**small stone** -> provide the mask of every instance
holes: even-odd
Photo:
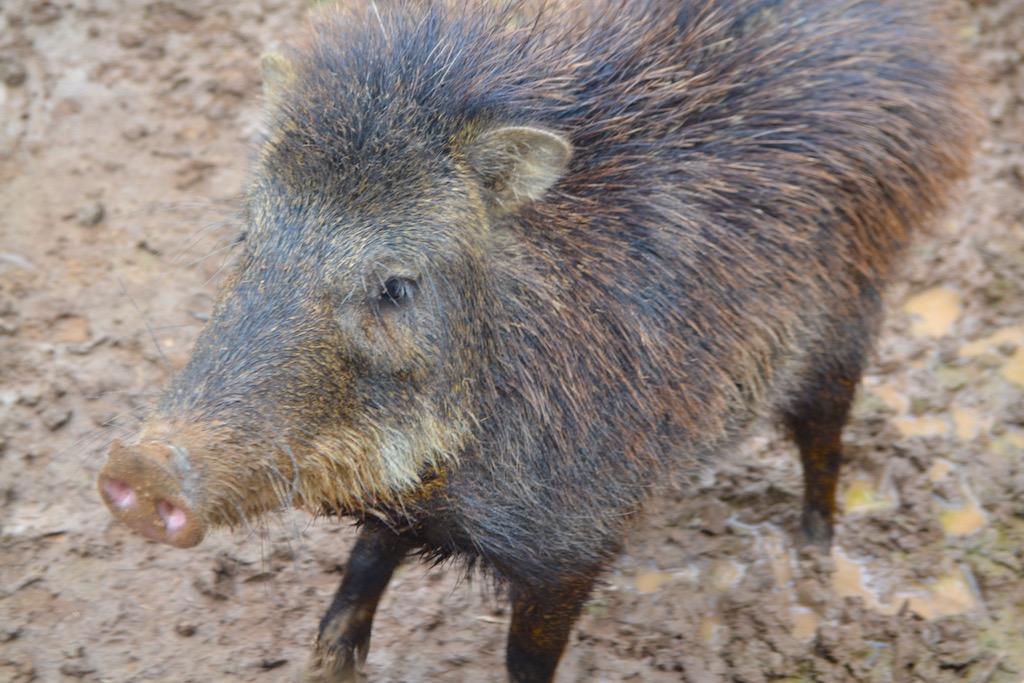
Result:
[[[95,667],[91,665],[87,658],[87,654],[85,648],[80,646],[75,652],[64,652],[65,660],[59,670],[63,675],[74,678],[84,678],[96,671]]]
[[[93,227],[102,222],[105,217],[106,211],[104,204],[100,202],[95,203],[85,207],[78,211],[75,217],[76,222],[83,227]]]
[[[1014,355],[1018,347],[1018,344],[1013,342],[1005,342],[998,345],[996,349],[1002,356],[1007,357]]]
[[[72,410],[59,406],[54,405],[40,412],[40,417],[43,422],[51,431],[55,431],[69,422],[72,415]]]
[[[138,33],[127,32],[123,32],[118,35],[117,39],[119,44],[122,48],[129,49],[137,48],[144,44],[145,41],[144,36]]]
[[[272,670],[283,666],[288,663],[288,660],[283,658],[273,659],[263,658],[260,663],[260,667],[266,671]]]
[[[36,25],[44,25],[55,22],[61,18],[62,14],[61,8],[50,2],[43,1],[34,3],[29,9],[29,23]]]
[[[131,142],[136,141],[149,135],[150,133],[149,129],[144,124],[138,123],[140,124],[129,124],[122,132],[122,137],[126,140]]]
[[[0,56],[0,80],[7,86],[14,87],[22,85],[27,80],[27,71],[24,65],[13,57],[7,56]]]
[[[0,643],[4,643],[19,639],[23,634],[24,628],[21,624],[16,626],[7,626],[0,630]]]
[[[197,631],[197,627],[192,624],[179,624],[174,627],[175,632],[179,635],[183,637],[190,637],[194,635]]]

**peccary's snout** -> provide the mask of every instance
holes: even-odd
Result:
[[[186,494],[174,463],[185,458],[177,447],[158,442],[146,442],[129,447],[118,441],[112,447],[107,463],[99,475],[98,488],[105,503],[116,518],[137,532],[152,540],[183,548],[192,547],[202,542],[207,526],[197,511],[195,503]]]

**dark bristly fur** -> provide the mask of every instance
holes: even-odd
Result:
[[[646,498],[667,480],[683,486],[736,444],[757,417],[780,415],[800,448],[807,483],[802,533],[822,549],[831,543],[840,434],[880,316],[881,296],[909,242],[943,207],[969,161],[976,126],[967,84],[935,5],[915,0],[593,0],[554,3],[356,2],[317,13],[304,40],[288,54],[267,57],[267,119],[247,193],[248,221],[243,251],[186,368],[170,385],[135,446],[116,445],[100,488],[118,516],[153,538],[183,546],[198,544],[209,525],[235,524],[282,504],[354,515],[365,522],[345,580],[323,622],[307,681],[354,681],[366,651],[375,605],[397,563],[411,551],[477,562],[507,586],[514,605],[507,663],[512,681],[548,681],[596,576],[616,556],[620,538]],[[179,511],[185,526],[173,534],[167,519]]]

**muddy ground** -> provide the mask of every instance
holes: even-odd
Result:
[[[0,6],[0,681],[292,681],[300,668],[320,616],[342,572],[353,533],[347,523],[283,513],[256,530],[217,533],[193,551],[149,544],[111,521],[93,488],[110,440],[133,429],[141,409],[172,372],[181,367],[210,307],[211,293],[233,237],[233,201],[243,182],[248,147],[259,113],[258,56],[302,24],[302,0],[223,3],[212,0],[4,0]],[[798,558],[790,541],[798,512],[799,472],[792,448],[768,427],[693,494],[657,503],[588,607],[560,672],[559,681],[820,681],[1021,683],[1024,679],[1024,44],[1024,2],[1003,0],[964,6],[959,21],[983,76],[985,109],[993,127],[963,202],[912,255],[906,283],[891,294],[891,313],[847,436],[850,463],[842,483],[845,514],[832,558]],[[502,681],[503,638],[509,615],[478,581],[413,564],[401,570],[380,608],[368,665],[371,681]]]

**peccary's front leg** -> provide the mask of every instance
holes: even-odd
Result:
[[[361,529],[350,556],[344,577],[327,612],[321,621],[311,658],[303,675],[303,683],[355,683],[365,661],[369,646],[373,618],[379,601],[397,566],[407,553],[409,546],[405,539],[390,530],[368,522]]]
[[[547,683],[553,680],[555,670],[569,638],[570,632],[589,596],[597,575],[597,571],[569,577],[540,586],[512,585],[512,617],[507,646],[507,666],[510,683]]]

